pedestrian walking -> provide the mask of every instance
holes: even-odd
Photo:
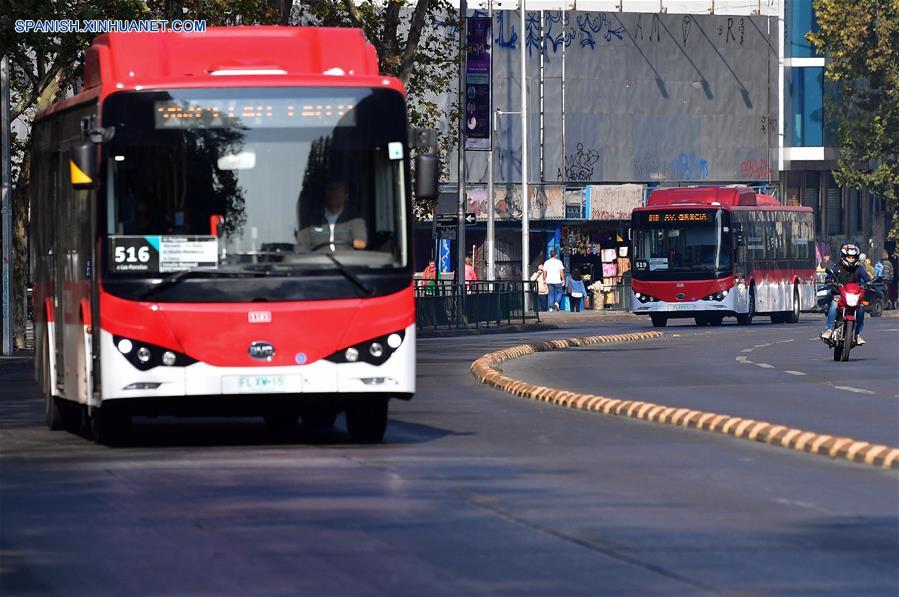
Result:
[[[466,288],[470,287],[470,282],[479,280],[475,269],[472,263],[471,257],[465,256],[465,269],[464,276]]]
[[[548,293],[549,311],[559,310],[562,299],[563,291],[563,286],[565,279],[565,270],[564,265],[560,260],[555,257],[555,251],[551,249],[549,253],[550,257],[543,263],[543,268],[548,289]]]
[[[548,294],[549,290],[546,281],[545,273],[543,268],[543,264],[539,264],[537,270],[531,275],[530,280],[537,283],[538,307],[539,311],[547,311]]]
[[[896,305],[897,295],[896,297],[897,287],[895,277],[895,270],[890,258],[889,253],[885,248],[882,252],[882,257],[880,263],[882,270],[881,276],[887,291],[886,309],[895,309]]]
[[[571,310],[580,313],[586,290],[580,273],[573,273],[569,282],[569,293]]]

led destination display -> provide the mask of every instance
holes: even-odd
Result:
[[[645,217],[644,221],[648,223],[679,223],[702,222],[710,222],[714,221],[715,211],[675,211],[645,212],[641,214]]]

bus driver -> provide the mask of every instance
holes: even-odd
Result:
[[[327,183],[325,190],[325,199],[323,208],[319,214],[313,216],[313,224],[297,231],[297,252],[307,252],[327,247],[333,252],[337,246],[350,247],[359,250],[365,249],[368,243],[366,226],[364,220],[356,215],[348,204],[349,194],[346,184],[338,180]]]

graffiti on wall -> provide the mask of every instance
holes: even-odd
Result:
[[[564,196],[565,190],[563,186],[553,185],[535,185],[529,187],[529,218],[536,219],[563,219],[565,215]],[[496,220],[513,220],[521,218],[521,186],[502,186],[494,189],[494,216]],[[487,187],[477,187],[467,190],[468,211],[475,213],[478,220],[487,220],[488,211]]]
[[[741,178],[749,180],[764,180],[768,179],[772,172],[769,161],[765,159],[752,159],[744,160],[740,165],[740,174]]]
[[[585,149],[583,143],[578,143],[576,151],[572,154],[565,156],[565,166],[564,177],[560,169],[558,176],[559,180],[589,182],[595,180],[594,173],[595,166],[600,159],[600,155],[597,150],[589,148]]]
[[[709,179],[709,161],[695,153],[682,153],[670,159],[665,159],[654,156],[646,156],[632,160],[632,172],[635,179],[648,181],[661,180],[699,181]]]
[[[595,50],[600,42],[611,43],[623,40],[625,31],[623,25],[612,23],[606,13],[576,13],[573,24],[568,12],[560,11],[545,11],[542,32],[539,12],[527,12],[525,19],[525,42],[529,54],[543,52],[544,56],[558,53],[563,47],[568,48],[573,46]],[[512,50],[516,49],[520,37],[516,25],[518,17],[513,13],[506,11],[498,11],[496,19],[496,37],[494,41],[498,47]]]

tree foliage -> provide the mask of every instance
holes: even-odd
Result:
[[[899,196],[899,86],[899,0],[814,0],[813,5],[819,27],[819,31],[808,34],[808,39],[827,59],[825,74],[837,91],[826,107],[828,116],[837,126],[841,155],[838,168],[834,173],[837,183],[859,189],[867,188],[890,201],[896,207]],[[891,238],[899,237],[899,221],[895,214]]]
[[[420,128],[437,128],[440,123],[455,122],[457,117],[457,102],[453,100],[447,114],[441,107],[441,96],[452,93],[451,87],[455,79],[459,49],[456,28],[456,10],[445,0],[366,0],[359,2],[352,0],[313,0],[303,5],[299,18],[304,24],[328,26],[347,26],[361,28],[376,49],[381,73],[399,78],[406,87],[410,126]],[[445,174],[448,154],[456,144],[456,132],[452,126],[439,130],[439,151]],[[419,218],[430,217],[434,206],[429,202],[416,200],[415,215]]]

